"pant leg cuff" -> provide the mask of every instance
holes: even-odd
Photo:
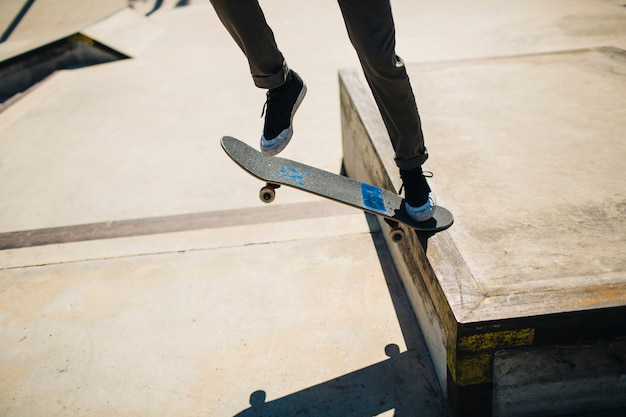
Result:
[[[276,73],[268,75],[253,75],[254,84],[260,88],[267,89],[271,89],[276,88],[285,83],[289,70],[289,68],[286,62],[287,61],[283,61],[283,65]]]
[[[424,164],[427,159],[428,159],[429,155],[427,149],[424,149],[424,153],[413,158],[400,160],[396,158],[395,162],[398,168],[404,170],[410,170],[415,169]]]

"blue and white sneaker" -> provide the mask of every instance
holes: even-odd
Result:
[[[405,200],[404,204],[407,212],[412,219],[417,222],[423,222],[429,220],[433,216],[435,208],[435,199],[424,174],[421,167],[411,170],[401,170],[400,173],[403,183],[402,187],[405,193]]]
[[[264,107],[265,121],[263,133],[260,142],[261,153],[265,156],[273,156],[281,152],[288,144],[293,134],[293,118],[307,91],[306,85],[296,72],[290,70],[284,84],[276,88],[268,90],[266,102]]]

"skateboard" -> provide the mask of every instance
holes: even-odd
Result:
[[[401,224],[421,232],[436,232],[446,229],[452,225],[454,220],[451,212],[440,206],[436,206],[433,217],[426,222],[414,222],[404,209],[403,198],[393,192],[344,176],[332,173],[294,161],[279,157],[265,157],[258,151],[236,138],[225,136],[220,140],[224,150],[232,160],[251,175],[266,183],[260,190],[259,197],[264,203],[271,203],[276,198],[276,189],[283,185],[298,189],[383,217],[391,227],[390,234],[391,241],[398,242],[404,239],[405,233]]]

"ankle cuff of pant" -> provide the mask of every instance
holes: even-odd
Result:
[[[420,155],[409,159],[403,159],[401,160],[397,158],[395,160],[397,167],[402,170],[411,170],[419,167],[425,163],[429,156],[426,148],[424,148],[424,152]]]
[[[267,75],[253,75],[253,79],[256,86],[260,88],[267,89],[272,89],[278,87],[283,84],[286,80],[289,72],[289,68],[285,60],[280,69],[273,74]]]

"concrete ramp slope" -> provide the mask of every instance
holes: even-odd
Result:
[[[0,62],[4,62],[10,59],[76,33],[128,7],[125,0],[115,0],[109,1],[97,0],[88,2],[73,0],[60,2],[52,0],[3,0],[0,4]]]
[[[128,8],[124,7],[95,20],[93,18],[84,23],[75,23],[70,19],[67,25],[58,24],[43,28],[40,34],[35,28],[15,33],[15,38],[0,45],[0,101],[4,102],[13,96],[29,88],[57,70],[94,65],[137,56],[162,34],[163,28],[146,17]]]

